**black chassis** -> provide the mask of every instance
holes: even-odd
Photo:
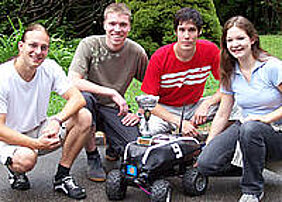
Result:
[[[135,141],[130,143],[126,146],[123,158],[121,162],[121,172],[124,176],[127,185],[149,189],[153,182],[157,180],[172,176],[182,176],[186,170],[192,167],[197,157],[201,150],[202,146],[197,139],[189,137],[174,136],[165,134],[154,137],[155,139],[159,138],[164,140],[161,140],[157,143],[153,143],[150,146],[146,145],[139,144]],[[128,169],[132,169],[136,168],[135,173],[130,173]]]

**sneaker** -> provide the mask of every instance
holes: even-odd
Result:
[[[119,159],[119,155],[115,152],[113,148],[109,147],[106,149],[106,153],[105,158],[109,161],[117,161]]]
[[[239,200],[239,202],[257,202],[261,201],[262,197],[263,198],[264,193],[263,191],[260,195],[248,194],[243,194]]]
[[[54,180],[53,186],[54,184],[54,190],[62,192],[71,198],[76,199],[82,199],[86,198],[86,194],[85,189],[80,187],[75,181],[72,176],[66,176],[63,178],[58,180]]]
[[[12,171],[9,169],[8,168],[9,172],[9,176],[8,178],[12,189],[21,190],[26,190],[30,189],[30,184],[28,179],[26,175],[24,174],[26,173],[16,173]]]
[[[101,158],[100,157],[99,153],[95,155],[94,154],[93,158],[87,160],[87,174],[89,179],[96,182],[104,182],[106,179],[106,174],[102,166]]]

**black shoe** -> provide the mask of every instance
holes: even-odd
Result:
[[[112,147],[108,147],[107,149],[106,147],[106,153],[105,158],[109,161],[117,161],[119,158],[119,156]]]
[[[8,168],[9,172],[9,178],[8,178],[12,189],[21,190],[26,190],[30,189],[30,184],[28,179],[26,175],[24,174],[26,173],[18,173],[14,172],[9,169]]]
[[[71,198],[78,199],[82,199],[86,198],[86,193],[84,188],[82,188],[78,185],[76,183],[72,176],[65,176],[64,178],[56,180],[54,180],[54,190],[62,192]]]
[[[100,182],[102,182],[106,180],[106,174],[102,166],[101,158],[100,157],[99,153],[97,153],[87,160],[87,174],[89,179],[93,181]]]

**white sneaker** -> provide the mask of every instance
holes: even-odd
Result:
[[[252,194],[243,194],[239,200],[239,202],[257,202],[261,201],[262,197],[263,199],[264,193],[263,191],[259,196]]]

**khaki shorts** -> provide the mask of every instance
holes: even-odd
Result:
[[[17,149],[21,148],[21,146],[6,144],[5,142],[1,141],[0,142],[0,163],[5,164],[9,156],[10,157],[12,158],[14,154]],[[35,138],[39,138],[41,135],[42,130],[46,127],[50,118],[49,118],[44,121],[38,126],[31,130],[23,133],[24,134],[30,137]],[[64,140],[66,135],[66,130],[65,123],[63,123],[62,127],[61,127],[59,132],[58,135],[62,142],[62,144]],[[56,150],[60,147],[59,145],[59,147],[52,150],[35,150],[38,154],[39,155],[44,155]]]

